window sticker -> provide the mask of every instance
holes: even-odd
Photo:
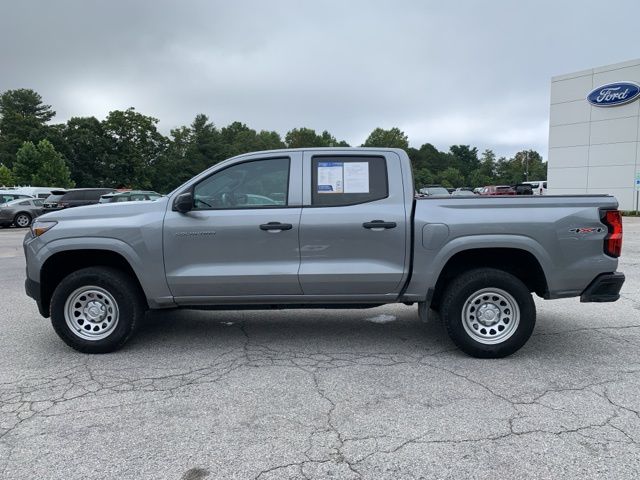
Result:
[[[318,185],[317,189],[317,193],[344,193],[344,162],[319,162],[318,164],[317,181]]]
[[[344,164],[344,180],[344,193],[369,193],[369,162],[349,162]]]

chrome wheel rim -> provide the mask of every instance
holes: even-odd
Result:
[[[490,345],[504,342],[514,334],[518,327],[520,318],[520,311],[517,303],[513,296],[504,290],[496,288],[485,288],[475,292],[468,297],[464,304],[462,312],[462,323],[467,334],[474,340],[480,343]]]
[[[30,222],[29,218],[25,215],[20,215],[16,218],[15,222],[18,226],[23,228],[28,226]]]
[[[66,323],[70,330],[77,336],[83,339],[93,341],[104,339],[112,333],[119,321],[119,312],[117,303],[112,295],[105,289],[95,286],[85,286],[77,289],[70,294],[65,303],[64,312]]]

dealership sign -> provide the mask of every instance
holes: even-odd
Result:
[[[588,102],[595,106],[606,107],[615,106],[625,104],[634,100],[640,96],[640,85],[634,82],[616,82],[614,83],[606,84],[596,88],[587,95]]]

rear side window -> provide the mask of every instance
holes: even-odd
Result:
[[[369,202],[382,199],[388,197],[388,184],[386,162],[384,157],[363,156],[313,156],[312,161],[312,206],[343,206]]]
[[[65,194],[61,197],[61,200],[67,201],[76,200],[82,200],[85,198],[84,195],[84,191],[72,191],[74,192],[69,192]]]

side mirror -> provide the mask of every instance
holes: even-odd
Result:
[[[173,210],[182,213],[187,213],[193,209],[194,201],[193,194],[190,192],[179,194],[174,201],[173,206]]]

